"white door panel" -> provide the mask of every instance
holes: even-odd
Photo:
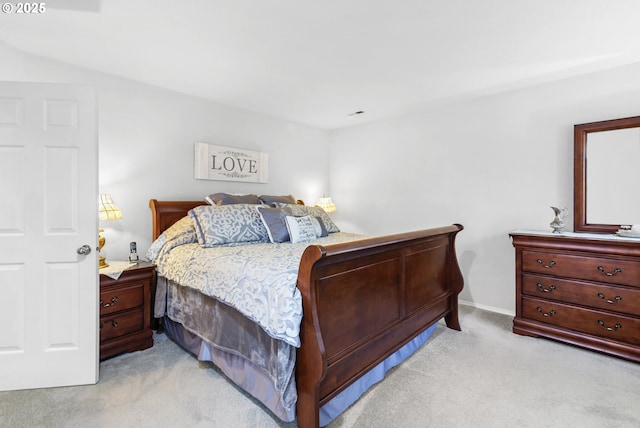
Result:
[[[20,389],[93,383],[98,379],[98,326],[97,212],[97,117],[95,96],[91,88],[66,85],[0,82],[0,228],[0,390]],[[94,250],[89,255],[79,255],[76,249],[86,244]]]

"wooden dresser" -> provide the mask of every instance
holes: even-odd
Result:
[[[104,275],[100,275],[100,301],[99,305],[100,315],[100,361],[123,353],[150,348],[153,344],[152,331],[150,327],[151,313],[151,290],[155,272],[154,266],[149,263],[142,262],[137,265],[124,271],[117,280]]]
[[[640,240],[601,234],[565,232],[561,234],[530,231],[517,231],[510,234],[516,253],[516,314],[513,324],[513,332],[522,335],[546,337],[634,361],[640,362]]]

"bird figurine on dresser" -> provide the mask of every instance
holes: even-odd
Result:
[[[550,223],[551,228],[553,229],[553,233],[561,233],[565,226],[564,219],[567,214],[567,208],[559,208],[551,206],[555,214],[554,220]]]

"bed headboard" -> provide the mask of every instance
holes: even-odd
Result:
[[[152,242],[165,230],[182,218],[187,215],[188,211],[195,207],[208,204],[204,200],[196,201],[159,201],[155,199],[151,199],[149,205],[152,211]],[[297,200],[297,204],[304,205],[304,201],[300,200]]]
[[[205,200],[195,201],[159,201],[155,199],[151,199],[149,205],[152,211],[152,241],[154,240],[165,230],[182,218],[187,215],[188,211],[197,206],[206,205]]]

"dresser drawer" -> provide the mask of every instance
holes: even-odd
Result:
[[[572,306],[556,302],[524,297],[522,303],[522,317],[567,329],[634,345],[640,345],[640,319],[627,316]]]
[[[640,263],[631,261],[600,257],[593,257],[532,251],[522,250],[522,270],[527,272],[542,273],[550,275],[567,277],[632,286],[640,288]]]
[[[144,294],[145,288],[143,282],[137,282],[129,285],[110,289],[101,290],[100,295],[100,316],[141,306],[144,304]]]
[[[132,311],[101,317],[100,322],[100,342],[143,330],[144,326],[144,310],[134,310]]]
[[[603,284],[583,282],[538,275],[523,274],[522,281],[522,293],[534,297],[567,302],[636,316],[640,316],[640,289],[612,286]]]

